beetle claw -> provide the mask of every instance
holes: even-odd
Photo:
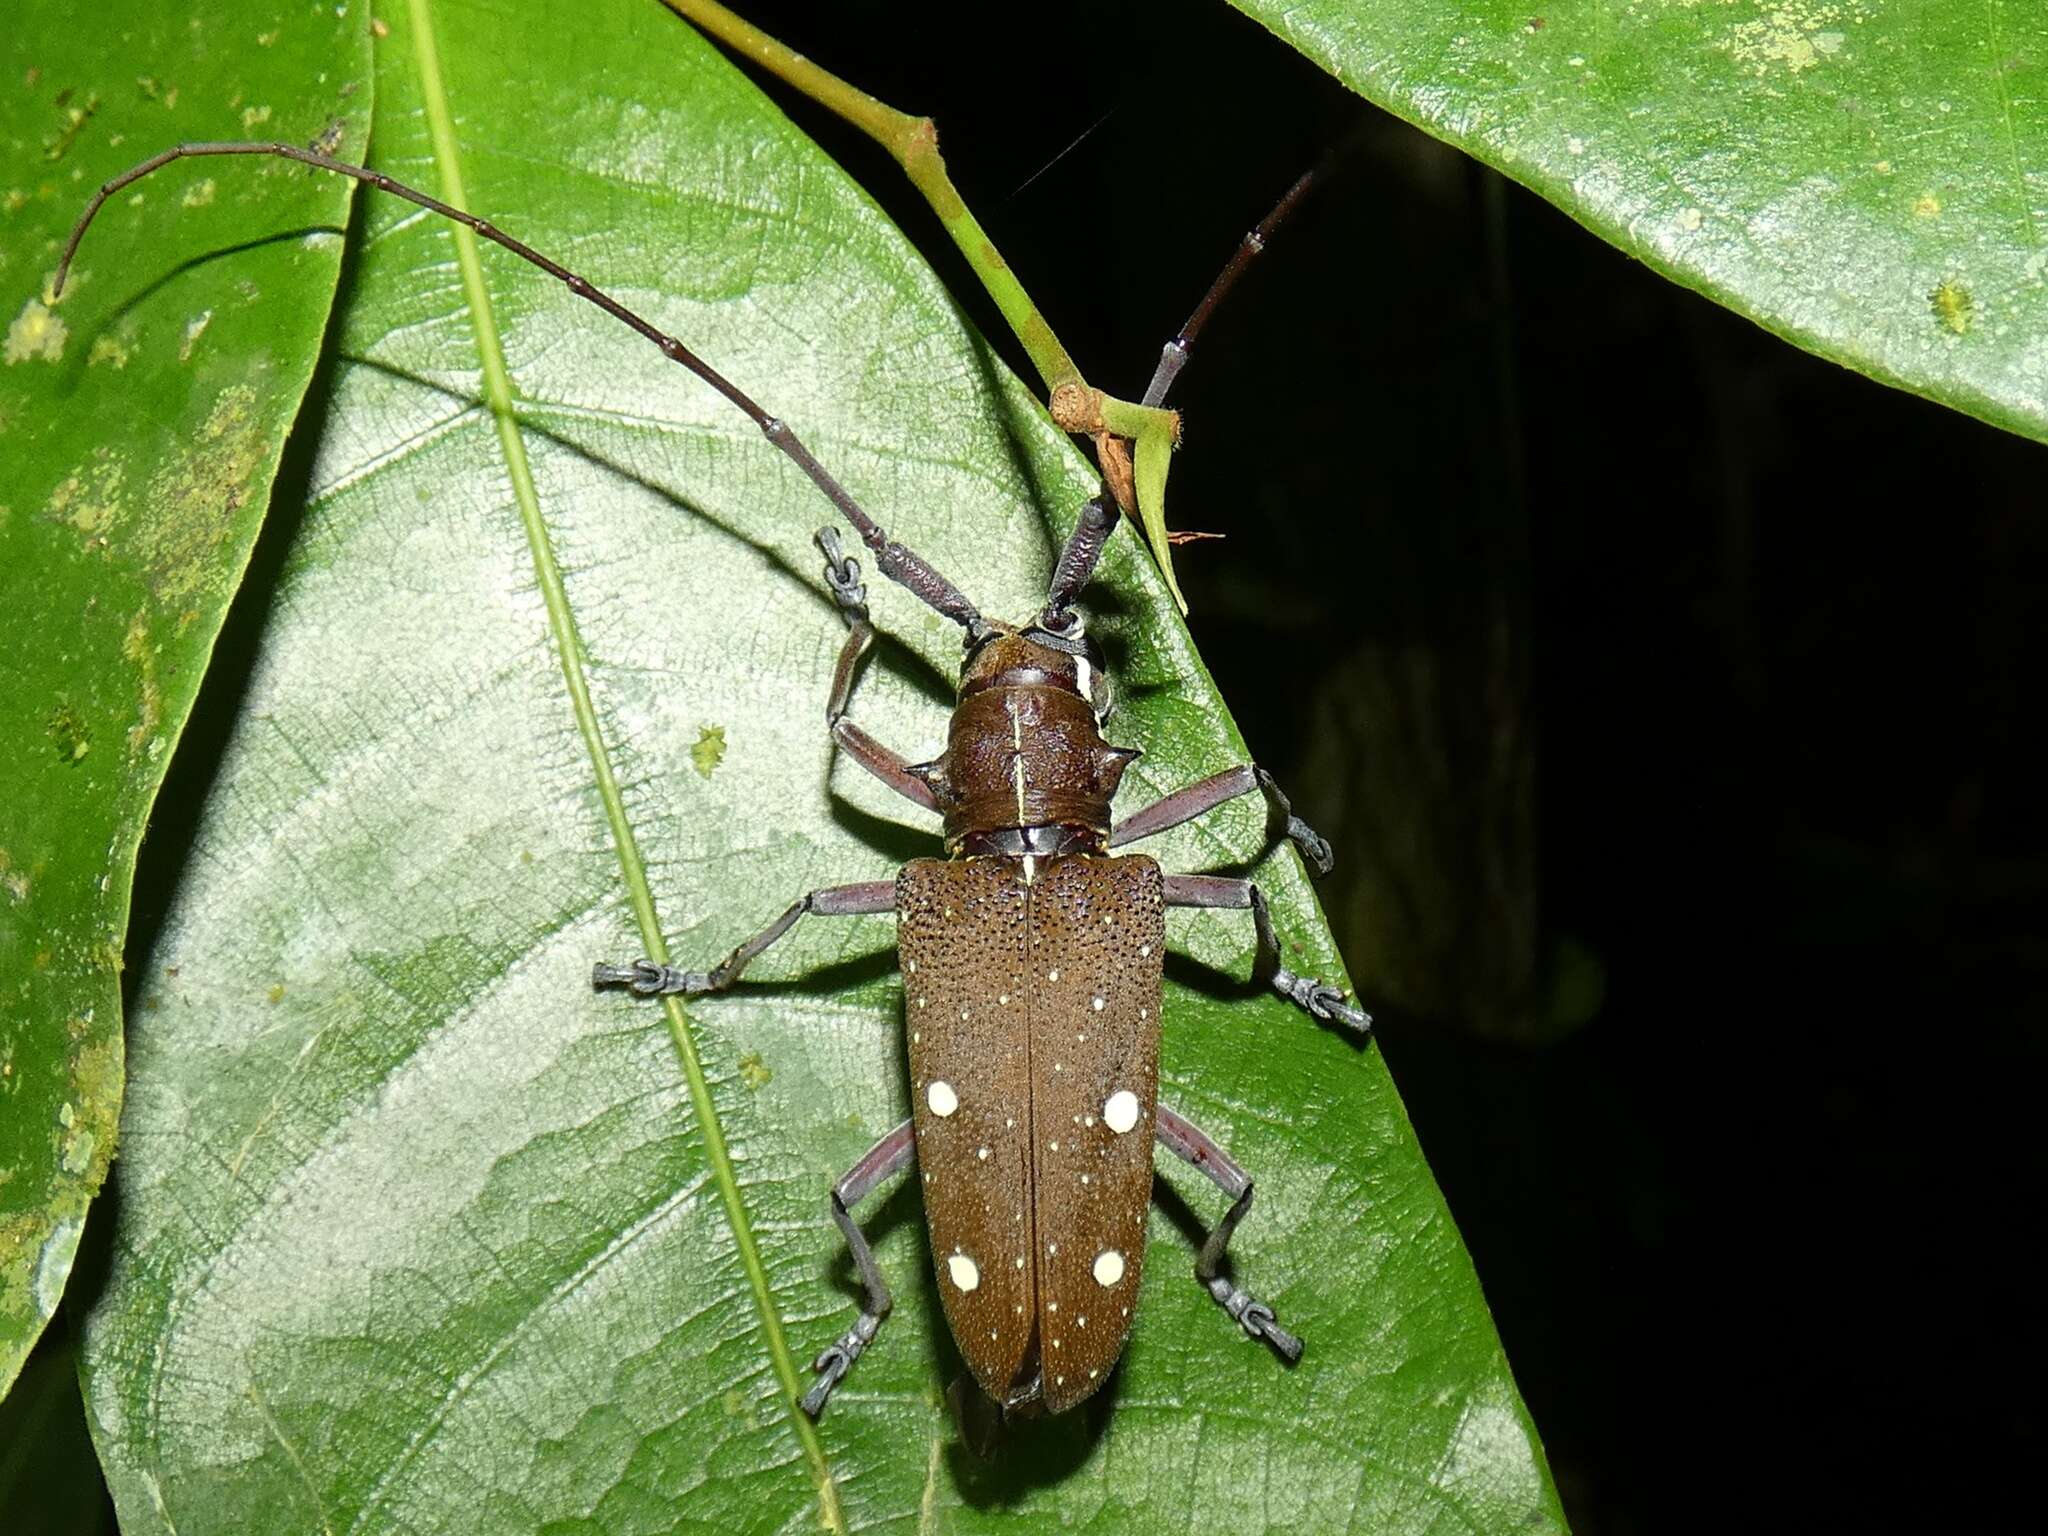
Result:
[[[1206,1282],[1212,1298],[1252,1337],[1263,1340],[1290,1363],[1299,1359],[1303,1346],[1299,1338],[1278,1325],[1273,1309],[1224,1277],[1217,1276]]]
[[[1251,1300],[1238,1320],[1246,1332],[1254,1337],[1263,1339],[1290,1363],[1298,1361],[1304,1346],[1299,1338],[1278,1325],[1272,1308],[1264,1303]]]
[[[827,526],[819,530],[813,539],[826,558],[825,578],[842,613],[851,621],[865,620],[868,615],[866,592],[860,577],[859,562],[844,554],[839,532],[835,527]]]
[[[1308,868],[1311,878],[1320,878],[1329,874],[1334,867],[1334,852],[1329,842],[1300,818],[1290,816],[1287,831]]]
[[[1273,975],[1272,985],[1275,990],[1321,1022],[1341,1024],[1361,1034],[1369,1033],[1373,1025],[1372,1015],[1348,1002],[1345,991],[1311,977],[1301,976],[1279,967]]]
[[[880,1317],[864,1313],[855,1326],[816,1356],[811,1367],[820,1376],[801,1400],[800,1407],[813,1421],[820,1417],[831,1394],[872,1339],[880,1321]]]
[[[708,978],[696,973],[685,973],[643,958],[626,965],[601,962],[593,966],[593,987],[625,986],[637,995],[645,997],[677,992],[691,994],[708,989]]]

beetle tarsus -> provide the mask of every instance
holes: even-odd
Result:
[[[832,1393],[873,1338],[882,1320],[879,1314],[863,1312],[855,1325],[815,1358],[812,1368],[820,1376],[800,1402],[805,1415],[815,1420],[820,1417]]]
[[[673,993],[692,995],[711,989],[711,979],[701,973],[688,973],[643,958],[627,964],[600,962],[593,966],[593,987],[624,986],[639,996],[653,996]]]
[[[1277,1324],[1275,1313],[1270,1306],[1258,1300],[1226,1277],[1216,1276],[1206,1283],[1212,1297],[1251,1337],[1263,1340],[1291,1364],[1299,1359],[1304,1346],[1299,1338]]]
[[[826,558],[825,579],[842,614],[849,624],[864,622],[869,616],[865,587],[861,579],[859,562],[844,553],[839,530],[829,525],[817,531],[814,541]]]
[[[1271,982],[1273,989],[1321,1022],[1342,1024],[1362,1034],[1370,1032],[1373,1023],[1372,1016],[1349,1002],[1345,991],[1308,976],[1299,976],[1283,967],[1276,967]]]
[[[1290,801],[1269,771],[1254,764],[1254,773],[1274,812],[1284,820],[1285,836],[1294,844],[1313,878],[1325,877],[1334,868],[1334,852],[1329,842],[1293,812]]]

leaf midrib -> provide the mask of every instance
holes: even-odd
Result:
[[[488,407],[495,424],[578,729],[589,758],[645,954],[664,964],[668,956],[645,868],[589,692],[581,641],[548,533],[514,407],[511,384],[473,231],[458,224],[453,231],[466,302],[473,323]],[[689,1019],[674,996],[663,999],[669,1032],[681,1063],[709,1168],[744,1268],[788,1414],[818,1490],[820,1520],[828,1531],[846,1532],[833,1476],[812,1422],[796,1406],[802,1390],[782,1322],[752,1230]],[[456,137],[432,28],[431,0],[408,0],[413,44],[441,196],[455,207],[467,208]]]

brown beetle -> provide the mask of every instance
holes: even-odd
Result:
[[[1107,493],[1088,502],[1061,556],[1045,610],[1024,629],[986,622],[956,590],[852,509],[848,514],[884,567],[967,630],[967,654],[944,755],[910,765],[846,718],[847,699],[872,634],[857,564],[843,555],[836,530],[821,531],[828,583],[850,625],[826,714],[839,745],[896,792],[943,816],[947,858],[912,860],[895,880],[813,890],[707,973],[649,963],[597,966],[594,980],[648,994],[722,991],[804,915],[897,914],[908,1033],[913,1117],[879,1140],[832,1190],[832,1207],[868,1293],[858,1322],[820,1355],[803,1408],[815,1416],[891,1310],[890,1291],[850,1210],[883,1180],[918,1163],[942,1304],[962,1355],[980,1387],[1006,1411],[1064,1411],[1094,1393],[1122,1355],[1141,1273],[1155,1139],[1213,1179],[1235,1201],[1198,1256],[1196,1276],[1232,1317],[1291,1361],[1302,1347],[1266,1306],[1219,1273],[1225,1249],[1252,1200],[1252,1180],[1210,1137],[1156,1098],[1166,907],[1250,908],[1273,987],[1318,1018],[1368,1030],[1371,1021],[1335,989],[1283,969],[1262,896],[1250,880],[1164,875],[1152,858],[1107,851],[1195,818],[1235,795],[1263,789],[1313,869],[1328,869],[1330,852],[1255,765],[1197,782],[1113,826],[1110,801],[1135,752],[1102,739],[1109,690],[1070,601],[1088,577],[1119,514]]]
[[[857,1323],[817,1357],[803,1409],[815,1417],[891,1308],[890,1293],[850,1209],[886,1178],[918,1162],[943,1305],[961,1351],[978,1384],[1003,1411],[1063,1411],[1090,1396],[1123,1352],[1141,1273],[1154,1140],[1200,1170],[1234,1200],[1199,1252],[1195,1275],[1233,1320],[1292,1361],[1302,1347],[1265,1306],[1219,1271],[1230,1237],[1252,1202],[1252,1179],[1211,1138],[1156,1098],[1166,907],[1249,908],[1269,985],[1318,1019],[1366,1032],[1372,1021],[1334,988],[1283,969],[1262,894],[1250,880],[1162,873],[1153,859],[1108,851],[1186,822],[1237,796],[1260,789],[1315,872],[1329,868],[1329,847],[1292,813],[1270,776],[1251,764],[1216,773],[1113,825],[1110,802],[1135,751],[1103,740],[1110,688],[1074,605],[1120,516],[1108,489],[1085,504],[1057,562],[1043,611],[1023,628],[988,622],[945,576],[882,531],[789,429],[682,344],[595,286],[482,219],[366,168],[293,144],[180,144],[105,183],[79,219],[57,269],[58,291],[86,228],[111,195],[175,159],[271,155],[351,177],[472,228],[630,326],[733,403],[814,482],[858,533],[881,570],[966,631],[966,657],[945,753],[912,765],[846,718],[853,683],[873,635],[858,567],[829,528],[819,534],[828,584],[850,629],[835,670],[826,723],[839,746],[896,792],[943,817],[947,858],[913,860],[895,879],[811,891],[707,973],[648,962],[596,965],[592,980],[647,995],[722,991],[804,915],[897,914],[906,1003],[914,1116],[880,1140],[833,1188],[830,1207],[859,1267],[867,1296]],[[1159,406],[1208,313],[1308,183],[1306,176],[1243,244],[1179,336],[1167,344],[1144,403]]]

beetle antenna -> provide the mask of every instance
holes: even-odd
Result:
[[[1077,616],[1072,613],[1072,603],[1091,578],[1119,518],[1118,505],[1106,487],[1084,504],[1056,563],[1044,608],[1037,621],[1038,628],[1064,635],[1074,628]]]
[[[1326,152],[1316,165],[1300,176],[1254,229],[1247,233],[1179,332],[1163,346],[1155,372],[1141,401],[1147,407],[1160,407],[1187,360],[1195,340],[1215,310],[1249,266],[1265,251],[1268,243],[1283,222],[1317,184],[1328,179],[1332,171],[1364,141],[1369,125],[1363,121]]]
[[[589,301],[655,344],[666,357],[692,372],[749,417],[772,445],[793,461],[851,525],[874,556],[879,570],[967,631],[970,644],[990,630],[972,603],[949,581],[908,548],[892,540],[812,454],[786,422],[774,416],[678,340],[584,278],[479,217],[361,165],[343,161],[314,149],[278,142],[192,142],[168,148],[104,183],[91,199],[73,229],[56,270],[52,294],[61,294],[74,256],[89,226],[108,199],[134,182],[177,160],[214,156],[268,156],[286,159],[356,180],[456,222],[559,280],[575,295]]]

